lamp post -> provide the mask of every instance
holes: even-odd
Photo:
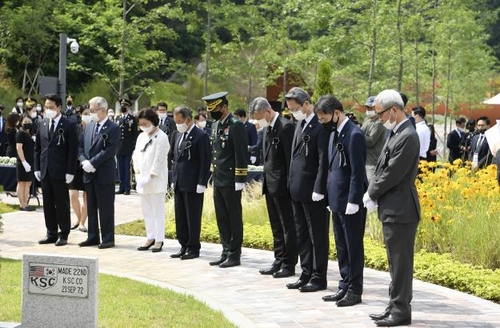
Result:
[[[66,75],[67,53],[67,44],[70,44],[70,49],[73,54],[78,53],[79,49],[79,45],[76,39],[66,37],[66,34],[61,33],[60,35],[59,70],[59,83],[58,87],[59,95],[64,102],[66,95]]]

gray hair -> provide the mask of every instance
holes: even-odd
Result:
[[[272,108],[270,104],[266,98],[262,97],[256,97],[251,103],[249,107],[249,115],[252,116],[257,112],[261,112],[265,110],[270,109]]]
[[[375,102],[376,102],[380,103],[380,107],[385,110],[386,109],[394,106],[401,110],[405,109],[404,108],[404,103],[400,94],[398,91],[391,89],[386,89],[378,94],[376,97]]]
[[[97,96],[98,97],[94,97],[89,100],[89,105],[94,105],[99,109],[103,109],[107,111],[108,109],[108,104],[105,98]]]
[[[180,114],[184,119],[188,118],[192,119],[192,112],[187,106],[183,105],[176,107],[173,112],[174,116],[176,114]]]
[[[307,102],[311,103],[310,95],[304,89],[297,87],[293,87],[293,88],[289,90],[287,94],[285,95],[285,99],[294,99],[296,103],[302,106],[306,100]]]

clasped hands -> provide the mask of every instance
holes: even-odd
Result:
[[[89,160],[86,160],[82,162],[82,167],[84,171],[88,173],[92,173],[96,171],[95,167],[91,164]]]
[[[363,201],[364,207],[366,207],[369,213],[370,212],[377,210],[378,206],[378,203],[370,198],[368,192],[366,192],[363,197]]]

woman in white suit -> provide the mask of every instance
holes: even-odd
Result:
[[[147,239],[143,246],[138,247],[138,250],[143,251],[147,250],[153,246],[152,252],[161,252],[165,233],[165,217],[164,200],[167,189],[168,181],[168,156],[170,145],[167,135],[163,131],[158,128],[159,119],[156,113],[150,109],[144,109],[139,112],[138,117],[139,127],[143,132],[138,136],[132,158],[137,184],[137,191],[141,196],[142,209],[145,220]]]

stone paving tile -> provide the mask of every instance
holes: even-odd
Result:
[[[203,243],[199,259],[184,261],[168,257],[179,250],[179,246],[176,240],[166,240],[162,253],[140,252],[135,249],[144,242],[144,237],[116,236],[116,248],[99,251],[96,247],[80,248],[76,245],[86,238],[86,234],[78,231],[70,234],[68,246],[56,247],[49,245],[40,245],[36,242],[43,237],[45,233],[43,212],[39,209],[35,212],[20,212],[4,214],[4,232],[0,237],[0,256],[20,259],[24,253],[52,253],[81,256],[99,257],[100,272],[134,279],[193,296],[215,309],[222,311],[229,320],[241,327],[291,327],[376,327],[367,314],[381,312],[387,305],[388,273],[365,269],[365,284],[362,304],[349,308],[338,308],[334,304],[322,301],[321,297],[335,292],[337,288],[338,274],[337,262],[329,261],[328,290],[313,293],[301,293],[296,290],[288,290],[285,285],[296,280],[298,276],[280,279],[260,275],[257,270],[269,266],[273,259],[273,252],[250,249],[243,249],[242,266],[225,269],[209,266],[208,262],[220,256],[221,245]],[[449,289],[414,280],[413,315],[413,327],[500,327],[500,305]],[[133,194],[129,196],[117,195],[115,205],[117,224],[141,218],[140,198]],[[5,197],[0,194],[0,201],[5,201]],[[16,200],[6,199],[11,202]]]

